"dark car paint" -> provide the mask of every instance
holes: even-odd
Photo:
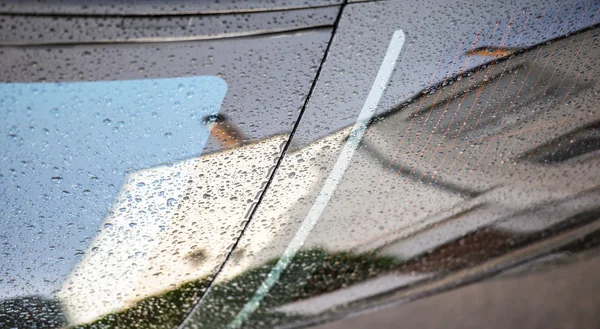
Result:
[[[290,178],[287,169],[298,167],[291,152],[303,148],[352,124],[376,73],[391,32],[399,27],[407,32],[408,40],[395,74],[386,91],[378,113],[382,115],[388,113],[426,88],[433,73],[438,81],[457,74],[461,69],[449,67],[454,55],[462,64],[471,45],[460,40],[472,40],[479,27],[484,26],[482,35],[492,35],[494,27],[506,32],[508,22],[525,30],[524,24],[547,16],[547,12],[563,10],[565,16],[558,27],[550,20],[539,23],[549,31],[541,35],[528,35],[522,39],[511,35],[504,42],[501,33],[496,35],[495,43],[517,48],[525,48],[586,27],[594,22],[596,5],[582,2],[580,6],[557,2],[506,5],[489,2],[475,6],[476,14],[467,2],[461,4],[442,2],[429,4],[417,11],[412,3],[389,1],[346,5],[317,81],[305,110],[301,111],[311,83],[315,77],[331,30],[327,28],[295,34],[285,33],[270,36],[236,37],[245,33],[260,34],[333,25],[338,7],[296,10],[290,14],[273,12],[222,16],[197,16],[198,20],[207,22],[205,26],[178,31],[197,17],[172,18],[79,18],[63,23],[55,19],[45,22],[46,16],[32,29],[45,29],[49,26],[109,24],[109,32],[103,31],[100,37],[93,29],[70,40],[59,33],[53,38],[30,32],[4,34],[2,42],[6,44],[0,51],[11,64],[2,77],[2,81],[63,81],[144,78],[203,74],[216,74],[230,82],[222,113],[226,114],[232,126],[239,127],[249,143],[282,134],[292,137],[288,156],[280,151],[271,155],[274,165],[270,170],[252,174],[251,180],[258,189],[248,193],[258,211],[254,217],[240,220],[241,226],[249,220],[249,226],[240,237],[241,245],[253,243],[252,226],[261,222],[261,209],[266,209],[280,198],[279,189],[271,189],[271,183],[279,182],[280,187],[288,185],[291,193],[299,180]],[[273,248],[281,251],[311,203],[310,199],[304,199],[291,209],[292,219]],[[273,82],[272,73],[278,66],[258,64],[251,58],[272,57],[274,53],[286,59],[295,56],[292,62],[284,62],[280,75]],[[102,7],[89,9],[70,6],[66,13],[91,15],[128,13],[123,8],[109,9]],[[242,21],[256,19],[246,27],[221,30],[218,23],[223,18]],[[136,27],[163,23],[173,24],[172,32],[161,34],[148,33],[147,29]],[[46,51],[46,46],[19,46],[27,34],[32,37],[24,43],[60,43],[58,55]],[[321,152],[323,171],[327,172],[334,159],[337,145]],[[74,58],[75,66],[86,70],[63,69],[38,71],[38,67],[60,67],[66,58]],[[25,3],[20,7],[9,7],[4,13],[32,14],[39,12]],[[23,25],[36,17],[7,15],[4,22]],[[281,83],[291,74],[282,69],[294,66],[299,80],[291,84]],[[237,38],[220,41],[192,41],[161,44],[165,41],[197,40],[233,36]],[[224,146],[214,139],[204,153],[224,150]],[[376,305],[382,301],[353,305],[352,312]],[[130,10],[131,15],[161,12],[155,9]],[[250,79],[259,75],[264,79],[240,85],[238,77]],[[362,322],[351,319],[344,326],[362,327]],[[81,61],[77,56],[83,52],[90,53],[89,60]],[[102,45],[66,46],[70,44],[103,42]],[[274,110],[277,116],[263,112],[266,104]],[[394,316],[387,324],[393,326],[401,320]],[[475,68],[483,62],[474,61],[465,68]],[[281,38],[289,40],[298,47],[293,49]],[[487,189],[473,189],[473,197]],[[56,13],[54,7],[48,6],[45,13]],[[405,297],[392,296],[388,301],[398,301]],[[124,65],[128,59],[136,57],[137,62]],[[302,90],[301,95],[292,95],[291,90]],[[442,69],[435,68],[443,55]],[[244,5],[245,11],[260,7]],[[306,49],[312,50],[310,58],[306,58]],[[263,192],[265,200],[256,206]],[[180,14],[178,9],[163,13]],[[310,188],[313,192],[321,184],[317,183]],[[235,6],[228,6],[226,11],[237,10]],[[172,64],[163,66],[165,57]],[[364,323],[372,323],[367,314]],[[277,125],[264,123],[266,118]],[[569,290],[560,290],[568,297]],[[295,324],[305,326],[306,322],[301,321]],[[271,18],[275,24],[264,23]],[[109,45],[120,41],[124,45]],[[334,319],[337,315],[319,320]],[[267,6],[259,10],[276,8]],[[572,296],[580,294],[571,290]]]
[[[228,91],[220,111],[234,124],[244,128],[244,143],[251,143],[272,136],[289,136],[299,111],[303,105],[331,35],[331,8],[307,9],[307,17],[298,16],[304,11],[274,12],[250,14],[251,18],[256,16],[258,25],[244,31],[257,36],[239,37],[228,37],[229,27],[222,25],[223,19],[231,19],[234,26],[247,23],[247,15],[209,16],[195,16],[201,24],[195,31],[189,32],[191,18],[74,18],[52,18],[29,16],[7,16],[3,17],[4,26],[15,25],[16,29],[2,29],[4,45],[0,47],[0,54],[5,65],[0,78],[1,82],[54,82],[143,79],[203,75],[219,76],[228,83]],[[79,257],[69,250],[88,248],[91,238],[101,230],[101,223],[90,219],[65,227],[65,219],[46,223],[33,223],[29,220],[3,223],[13,232],[21,232],[19,236],[2,234],[4,240],[2,273],[4,287],[19,295],[36,294],[36,289],[26,288],[27,280],[12,279],[22,277],[22,266],[9,265],[16,261],[23,262],[34,277],[44,276],[47,283],[45,288],[38,292],[44,295],[55,289],[55,282],[63,280]],[[243,173],[239,178],[250,183],[251,189],[223,189],[226,180],[214,186],[214,196],[226,200],[235,196],[241,200],[254,200],[264,188],[264,182],[280,155],[281,149],[255,150],[246,154],[247,158],[266,158],[268,165]],[[18,240],[29,234],[28,225],[45,227],[45,242],[21,245]],[[171,31],[161,30],[171,37],[149,37],[147,29],[133,29],[128,27],[143,24],[161,24],[165,22]],[[227,148],[219,140],[211,139],[203,151],[204,155]],[[226,218],[239,213],[241,218],[254,204],[249,202],[241,208],[225,211]],[[37,265],[35,260],[41,256],[51,260],[61,257],[60,266],[45,263]],[[45,36],[51,31],[61,31],[61,28],[73,29],[74,35],[55,32],[56,40]],[[229,250],[214,250],[223,261]],[[93,34],[101,26],[106,34],[98,39],[99,34]],[[221,39],[207,40],[215,37],[214,31],[220,31]],[[86,26],[90,29],[80,34],[79,26]],[[296,26],[310,30],[296,32]],[[238,236],[231,236],[230,248]],[[17,45],[14,41],[28,40]],[[39,241],[32,236],[26,240]]]
[[[310,1],[302,0],[273,0],[239,1],[233,0],[217,1],[203,0],[199,1],[181,0],[173,0],[166,2],[158,0],[141,1],[137,0],[107,0],[103,1],[89,0],[25,0],[17,2],[9,1],[0,1],[0,13],[16,14],[55,15],[75,15],[98,16],[112,15],[123,16],[128,15],[133,16],[209,14],[251,12],[281,10],[339,5],[343,1],[337,0],[314,0]]]
[[[167,42],[182,41],[194,41],[260,35],[333,26],[339,7],[330,7],[297,9],[281,11],[270,11],[242,14],[188,15],[166,16],[128,16],[124,17],[114,16],[39,16],[28,14],[0,14],[0,22],[8,28],[0,30],[0,46],[65,45],[131,43]]]
[[[493,279],[429,297],[411,303],[391,305],[369,313],[360,313],[345,319],[313,327],[319,329],[364,328],[463,328],[518,328],[596,328],[600,320],[597,310],[600,299],[596,292],[600,287],[600,282],[596,274],[600,266],[597,252],[589,254],[571,257],[577,262],[571,263],[556,264],[539,272],[535,272],[524,275]]]
[[[376,70],[374,67],[364,73],[362,71],[346,71],[346,67],[354,66],[361,68],[369,65],[376,66],[383,56],[385,46],[359,48],[354,45],[353,40],[360,39],[362,44],[379,40],[383,45],[387,39],[381,32],[390,21],[395,21],[394,19],[382,19],[374,14],[372,19],[365,18],[366,15],[352,15],[365,9],[351,5],[346,7],[324,65],[324,69],[317,82],[316,88],[302,117],[298,128],[292,141],[293,152],[284,157],[279,169],[282,172],[279,174],[277,172],[273,183],[267,192],[253,220],[240,240],[238,247],[249,249],[257,236],[261,235],[263,223],[273,221],[273,227],[276,219],[271,217],[266,210],[283,208],[282,211],[287,211],[286,216],[292,219],[287,221],[293,223],[291,228],[288,225],[281,228],[269,248],[264,248],[266,254],[274,256],[282,253],[308,211],[335,161],[335,155],[342,147],[343,138],[337,141],[326,142],[329,137],[325,137],[321,139],[317,139],[319,136],[329,136],[332,133],[344,135],[340,128],[348,125],[353,121],[351,114],[353,113],[355,117],[360,107],[360,97],[355,95],[355,92],[349,94],[348,91],[360,84],[363,98],[365,97]],[[573,66],[572,59],[579,55],[577,42],[570,51],[565,51],[565,46],[556,46],[553,44],[542,48],[530,48],[532,46],[542,44],[546,39],[560,37],[564,33],[550,28],[553,27],[559,29],[576,29],[586,26],[582,21],[590,22],[596,18],[596,10],[591,10],[584,5],[574,7],[553,7],[555,10],[550,20],[545,21],[542,18],[536,18],[539,22],[536,27],[539,29],[538,34],[530,32],[528,39],[520,45],[521,39],[517,36],[510,43],[504,42],[513,48],[522,48],[523,51],[517,53],[529,52],[527,55],[539,59],[539,64],[527,64],[525,67],[522,63],[508,64],[516,61],[504,60],[497,62],[493,69],[488,69],[488,66],[478,66],[493,59],[474,59],[472,65],[462,68],[464,75],[461,83],[451,78],[443,67],[440,71],[445,72],[440,74],[449,86],[443,89],[446,98],[451,92],[456,93],[457,103],[463,104],[465,98],[462,95],[478,94],[481,92],[477,91],[484,74],[489,85],[484,94],[498,92],[499,96],[505,91],[501,88],[495,91],[494,85],[505,80],[494,78],[496,75],[509,77],[503,84],[515,79],[515,93],[520,85],[516,85],[516,81],[523,83],[521,79],[528,78],[532,80],[529,83],[537,83],[536,81],[543,81],[542,85],[551,95],[564,95],[567,90],[573,90],[574,95],[581,90],[584,91],[591,87],[584,80],[587,77],[575,78],[583,73],[590,73],[581,67],[586,63],[594,63],[597,52],[584,50],[575,69]],[[426,255],[415,259],[412,265],[407,264],[407,271],[417,271],[418,268],[428,268],[418,266],[419,262],[442,261],[442,266],[433,272],[441,271],[443,273],[454,270],[460,264],[476,271],[476,265],[483,260],[494,261],[494,258],[517,246],[531,244],[534,241],[511,236],[497,235],[496,230],[492,225],[491,229],[487,227],[475,231],[471,239],[469,231],[486,222],[482,219],[490,219],[497,215],[499,209],[494,209],[492,204],[475,203],[445,215],[449,217],[440,220],[438,224],[434,221],[428,224],[424,223],[422,229],[413,235],[402,235],[402,226],[391,235],[398,234],[397,242],[389,242],[384,245],[386,250],[393,253],[406,250],[415,246],[425,246],[431,244],[433,253],[430,260]],[[331,207],[333,210],[325,214],[306,243],[306,250],[330,239],[330,246],[335,245],[336,242],[345,243],[354,239],[364,239],[367,234],[367,227],[381,225],[386,228],[383,231],[381,239],[389,239],[384,236],[392,230],[376,217],[383,217],[371,211],[363,211],[368,215],[358,216],[358,218],[352,218],[352,222],[343,223],[350,218],[344,216],[344,208],[349,208],[362,198],[362,202],[379,209],[378,186],[370,185],[371,180],[377,180],[377,165],[385,166],[387,162],[391,164],[388,166],[393,168],[391,160],[385,162],[372,156],[375,153],[364,145],[364,152],[359,155],[365,158],[355,161],[358,163],[350,169],[345,177],[347,186],[343,183],[337,188],[339,194],[337,198],[334,196]],[[415,180],[417,185],[423,183],[431,194],[438,186],[452,186],[444,183],[444,180],[463,185],[458,187],[464,195],[456,197],[470,199],[467,193],[469,190],[476,192],[470,194],[473,200],[484,200],[486,197],[476,197],[487,193],[488,196],[494,195],[489,201],[498,201],[506,197],[503,194],[521,195],[522,192],[508,188],[505,183],[490,181],[491,177],[475,176],[474,173],[464,173],[462,177],[450,169],[443,171],[434,179],[422,174]],[[554,216],[566,222],[583,223],[582,219],[568,219],[570,216],[594,207],[597,204],[597,191],[591,190],[561,201],[558,200],[552,201],[544,207],[548,207],[548,211],[553,212],[552,216],[542,213],[535,215],[536,207],[543,207],[542,205],[534,206],[531,210],[524,209],[510,216],[508,212],[498,218],[500,227],[516,227],[524,225],[523,223],[534,222],[533,217],[552,218]],[[407,95],[420,93],[419,86],[411,84],[420,79],[424,84],[431,77],[410,75],[411,79],[405,78],[406,70],[412,74],[411,66],[419,58],[424,56],[424,49],[429,49],[424,44],[423,47],[407,47],[396,72],[396,80],[393,79],[386,90],[385,96],[394,99],[397,94],[389,91],[398,88],[404,84],[408,87],[416,89],[404,91]],[[407,122],[399,126],[405,125],[417,116],[412,113],[412,108],[416,108],[419,102],[417,99],[412,107],[400,106],[398,109],[386,113],[384,108],[381,109],[383,116],[373,120],[373,128],[378,129],[379,126],[389,126],[380,136],[373,136],[373,141],[387,147],[387,143],[393,144],[396,140],[390,141],[394,127],[398,127],[398,119],[390,119],[390,113],[399,113]],[[291,190],[292,185],[297,189],[302,184],[313,184],[307,189],[310,191],[302,195],[301,199],[295,204],[286,208],[277,204],[284,198],[281,191]],[[381,10],[372,9],[378,14],[389,13],[390,16],[397,15],[403,12],[400,9],[404,5],[396,2],[370,3],[361,6],[370,6]],[[495,145],[490,153],[490,165],[497,160],[498,163],[510,161],[509,159],[514,156],[520,156],[519,151],[507,149],[496,149]],[[534,22],[536,17],[541,16],[536,11],[519,14],[520,20],[510,16],[510,7],[507,9],[507,15],[515,20],[511,21],[512,28],[517,33],[524,30],[523,26],[529,17]],[[426,159],[432,156],[427,149],[423,149],[422,145],[416,148],[415,154],[403,150],[402,153],[407,152],[402,158],[396,159],[396,165],[403,166],[408,161],[410,164],[419,159],[419,152],[425,152]],[[311,145],[319,145],[320,142],[324,150],[327,147],[326,151],[315,156],[308,163],[299,163],[297,159],[302,158],[303,149],[310,148]],[[344,277],[334,265],[324,262],[323,266],[333,266],[331,275],[334,275],[325,281],[312,282],[313,284],[335,285],[335,282],[344,282]],[[515,115],[499,104],[492,107],[501,107],[498,117],[505,118],[508,122],[506,127],[498,126],[501,129],[498,133],[505,133],[508,128],[515,125],[510,122],[515,120],[510,118]],[[575,42],[571,40],[593,40],[597,42],[596,31],[583,31],[577,38],[566,39],[556,44],[564,45]],[[260,315],[255,318],[255,322],[251,322],[250,327],[256,326],[260,321],[268,321],[264,317],[270,308],[274,312],[278,306],[275,302],[267,301],[264,309],[259,309]],[[453,251],[457,246],[451,246],[452,243],[466,244],[468,246],[474,242],[476,243],[471,247],[481,252],[478,257],[477,252],[471,255],[461,255],[458,250]],[[448,137],[449,144],[453,139],[460,137],[460,143],[469,144],[469,140],[476,140],[484,136],[476,131],[469,132],[469,134]],[[541,103],[539,100],[542,95],[539,91],[528,87],[522,90],[522,94],[533,99],[531,106]],[[549,180],[538,173],[535,176],[522,176],[514,181],[524,181],[529,183],[542,183]],[[486,275],[485,272],[475,272],[475,276],[453,277],[456,282],[449,278],[445,282],[451,285],[452,283],[469,281]],[[575,175],[585,180],[587,176],[578,176],[586,170],[593,172],[596,164],[592,163],[586,168],[585,161],[582,167],[573,166],[571,171]],[[440,230],[456,231],[456,237],[464,237],[464,239],[453,240],[455,242],[445,240],[440,237]],[[367,246],[350,249],[356,252],[379,250],[377,239],[368,243]],[[369,38],[361,34],[364,24],[361,24],[363,19],[368,22],[382,22],[379,28],[364,28],[364,31],[369,31]],[[466,43],[462,48],[452,49],[460,57],[469,52],[469,47],[476,47]],[[560,48],[555,58],[549,66],[547,58],[552,58],[545,52],[540,55],[541,49],[547,49],[549,52]],[[518,172],[521,164],[511,165],[502,170],[508,173],[509,177],[514,177],[512,171]],[[390,207],[398,211],[402,209],[402,199],[390,201]],[[319,123],[325,115],[331,122],[339,122],[341,127],[338,128],[335,125],[323,125]],[[290,172],[310,173],[299,178],[285,178]],[[441,168],[416,168],[431,175]],[[564,90],[544,87],[552,84],[556,74],[556,85],[562,85]],[[321,175],[310,171],[311,162],[317,162],[318,164],[312,164],[313,167],[322,168]],[[354,312],[368,306],[369,303],[359,303],[351,309]],[[429,65],[429,69],[433,73],[436,61],[424,61],[423,64]],[[555,131],[556,137],[563,133],[561,131],[572,129],[570,126],[561,127]],[[500,267],[513,266],[510,252],[507,256],[508,263],[502,263]],[[450,126],[441,126],[440,133],[456,130]],[[394,213],[395,218],[407,218],[411,213]],[[289,320],[275,319],[269,325],[280,325]],[[552,23],[559,14],[564,15],[560,25]],[[467,150],[464,158],[467,162],[469,158],[478,154]],[[511,78],[519,68],[522,68],[523,75],[517,78]],[[201,324],[203,316],[208,316],[206,313],[202,314],[202,308],[196,319]],[[584,235],[594,231],[596,226],[583,229]],[[215,306],[209,306],[217,301],[211,302],[210,293],[206,301],[207,307],[214,308]],[[526,152],[533,146],[519,145],[518,148]],[[472,31],[463,38],[469,39],[475,38],[475,32]],[[456,119],[457,129],[460,129],[460,123],[466,119],[461,117]],[[597,215],[592,208],[589,220],[595,220]],[[465,102],[465,109],[473,108],[471,100]],[[258,259],[269,259],[269,256],[253,254]],[[317,176],[317,182],[307,182],[309,177]],[[416,40],[429,40],[429,37],[414,36]],[[489,137],[495,133],[489,129],[483,132]],[[447,241],[448,245],[442,244],[438,249],[432,248],[443,241]],[[390,31],[400,27],[404,29],[407,28],[399,24],[398,27],[390,26],[388,28]],[[390,300],[407,298],[402,295],[390,298]],[[431,158],[437,161],[447,158],[440,154],[439,158]],[[352,106],[343,102],[356,99]],[[416,134],[420,125],[417,123],[412,134]],[[542,251],[535,251],[529,257],[539,257],[537,253]],[[351,228],[357,227],[355,236],[349,233],[352,232]],[[507,155],[509,158],[504,160],[496,155]],[[590,99],[582,109],[590,108]],[[430,112],[426,104],[421,112]],[[501,43],[501,36],[491,41]],[[428,102],[438,98],[436,96],[429,96]],[[449,117],[455,112],[455,107],[451,107]],[[481,269],[489,268],[489,265],[484,262]],[[579,206],[573,203],[575,199],[582,202]],[[440,197],[432,195],[428,198],[435,200]],[[556,228],[559,231],[567,231],[565,227]],[[364,142],[370,140],[368,131]],[[531,71],[532,66],[536,68],[534,73],[526,73]],[[227,275],[228,266],[221,273]],[[482,103],[485,103],[485,99],[491,97],[489,95],[482,99]],[[484,122],[487,123],[492,118],[484,118]],[[449,159],[460,158],[454,154]],[[471,18],[474,20],[480,19],[478,15]],[[377,49],[380,52],[376,55],[374,51],[368,51]],[[507,98],[507,102],[514,98],[514,95]],[[549,232],[541,233],[542,236],[548,236]],[[373,306],[382,301],[374,300]],[[493,14],[490,6],[490,15],[497,15],[495,11]],[[436,139],[431,151],[439,141]],[[460,63],[467,61],[464,58],[458,61]],[[528,123],[525,119],[519,126]],[[314,294],[322,294],[323,292],[318,290]],[[437,31],[437,34],[444,33],[444,30]],[[398,134],[402,137],[404,128]],[[457,169],[464,165],[459,162]],[[389,7],[396,7],[396,10],[390,10]],[[440,37],[432,33],[431,37]],[[427,130],[426,136],[429,136],[430,130]],[[387,148],[387,154],[393,153]],[[369,168],[368,172],[364,172],[364,168]],[[429,230],[429,226],[438,228]],[[299,321],[296,325],[301,325],[303,321]],[[456,38],[456,43],[460,43],[459,38]],[[565,78],[565,71],[570,77]],[[417,284],[415,289],[422,289]],[[445,259],[449,259],[448,263],[443,262]],[[554,65],[562,65],[560,69]],[[439,119],[434,117],[433,123]],[[323,315],[323,319],[327,319],[327,315]],[[407,186],[405,188],[408,191],[411,187]],[[574,186],[579,186],[580,183],[575,183]],[[319,303],[316,298],[313,303]],[[337,310],[331,310],[334,315]],[[467,93],[466,90],[471,89],[471,92]],[[509,31],[506,28],[500,31]],[[404,193],[401,190],[395,193]],[[568,243],[569,240],[560,240]],[[376,60],[370,58],[377,56]],[[401,70],[406,65],[406,70]],[[439,251],[439,256],[434,255]],[[473,142],[478,146],[479,142]],[[344,315],[343,308],[340,311]],[[421,29],[417,31],[428,31]],[[339,63],[344,63],[343,67]],[[578,88],[573,88],[576,84]],[[443,99],[440,104],[444,104]],[[594,120],[592,116],[589,120]],[[496,26],[501,24],[499,21]],[[347,106],[345,110],[342,107]],[[593,152],[593,149],[587,151]]]

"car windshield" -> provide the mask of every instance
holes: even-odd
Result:
[[[57,1],[38,11],[30,2],[3,6],[2,20],[16,27],[1,30],[0,56],[7,62],[0,74],[1,151],[0,168],[1,211],[0,323],[8,328],[300,328],[427,296],[499,275],[530,273],[543,264],[552,266],[598,246],[600,235],[600,112],[596,110],[600,88],[599,5],[593,2],[501,5],[489,0],[478,5],[437,3],[437,7],[408,13],[403,1],[287,3],[235,2],[204,6],[183,2],[168,10],[148,1],[119,5]]]

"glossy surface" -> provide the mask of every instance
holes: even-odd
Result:
[[[190,121],[211,133],[201,154],[129,174],[113,202],[112,211],[96,223],[81,223],[72,236],[83,239],[60,247],[80,252],[61,252],[73,263],[57,282],[44,283],[55,290],[45,295],[27,288],[28,278],[1,277],[12,296],[0,303],[8,315],[48,308],[40,326],[55,327],[64,323],[81,328],[141,327],[154,328],[282,328],[307,326],[386,305],[414,300],[500,273],[528,272],[536,263],[556,267],[571,255],[597,247],[600,212],[598,138],[599,53],[598,4],[594,2],[533,1],[516,4],[449,2],[386,1],[345,5],[331,40],[331,29],[196,42],[163,42],[102,45],[2,47],[0,51],[9,64],[0,76],[6,82],[35,82],[151,79],[201,75],[222,78],[229,86],[220,111],[201,114]],[[332,23],[331,8],[309,12],[307,21],[285,20],[283,29]],[[25,269],[13,241],[2,245],[12,263],[3,266],[1,274]],[[164,147],[163,152],[192,152],[193,148]],[[35,270],[43,272],[49,265],[32,262]],[[211,36],[213,29],[201,27],[198,34]],[[3,163],[20,163],[18,157],[6,157]],[[158,195],[163,188],[177,196]],[[66,232],[52,231],[57,240]],[[109,33],[116,42],[128,41]],[[42,242],[37,247],[47,256]]]
[[[0,85],[0,89],[5,127],[1,132],[9,137],[2,147],[12,158],[3,160],[3,192],[2,197],[4,225],[11,228],[11,235],[3,236],[10,247],[3,253],[9,260],[5,274],[21,289],[3,286],[2,294],[7,297],[24,294],[51,294],[59,281],[70,271],[75,259],[85,252],[86,239],[81,236],[92,234],[92,230],[83,231],[83,227],[97,227],[104,221],[104,230],[114,225],[131,226],[127,236],[116,240],[139,241],[137,235],[155,236],[155,231],[165,226],[169,221],[153,222],[147,212],[158,212],[156,217],[167,219],[178,197],[178,191],[190,177],[175,174],[179,169],[162,177],[144,177],[147,171],[170,172],[163,166],[177,164],[182,160],[197,157],[202,151],[211,131],[198,124],[201,118],[219,111],[227,90],[225,82],[216,76],[202,77],[94,82],[38,83],[6,83]],[[126,247],[122,242],[120,248],[147,250],[152,247],[147,245]],[[158,207],[146,209],[143,205],[149,198]],[[45,254],[46,261],[40,264],[39,257]],[[20,286],[17,282],[24,279],[28,284]],[[116,264],[128,261],[114,259]]]
[[[485,268],[499,268],[543,253],[534,242],[596,219],[599,197],[594,173],[599,169],[593,140],[579,143],[577,151],[548,151],[574,154],[571,162],[556,166],[524,159],[532,152],[574,135],[594,136],[590,129],[598,122],[597,101],[597,30],[593,30],[540,47],[529,48],[596,22],[598,7],[551,4],[519,14],[519,8],[489,4],[468,7],[478,12],[452,21],[453,12],[431,6],[431,11],[406,12],[405,3],[387,2],[347,6],[313,94],[292,141],[292,151],[286,154],[263,200],[236,248],[252,256],[228,262],[186,326],[190,328],[239,327],[238,318],[246,319],[242,327],[255,328],[298,325],[344,312],[344,307],[354,310],[378,304],[373,298],[447,278],[444,287],[485,274]],[[271,285],[271,277],[280,271],[275,261],[302,232],[331,175],[339,155],[348,142],[348,134],[373,83],[393,30],[406,30],[407,42],[371,124],[336,190],[299,251],[267,295],[261,285]],[[517,52],[516,56],[487,65],[492,59]],[[528,247],[524,255],[513,259],[513,252]],[[446,26],[427,26],[432,20]],[[594,226],[584,229],[584,235],[594,231]],[[247,306],[260,299],[258,308]],[[503,52],[489,47],[510,49]]]
[[[489,280],[466,287],[433,296],[407,304],[400,304],[314,327],[316,329],[348,329],[375,327],[385,329],[397,328],[399,323],[411,328],[451,329],[480,328],[482,323],[486,323],[488,328],[501,329],[516,326],[537,329],[552,327],[559,328],[593,328],[600,319],[596,310],[600,300],[600,296],[594,292],[600,288],[600,281],[596,275],[600,264],[597,252],[563,257],[563,262],[550,262],[545,269],[519,276],[513,275]],[[567,259],[574,262],[570,264]]]
[[[92,16],[70,17],[19,15],[0,15],[0,24],[9,28],[0,29],[0,45],[43,45],[87,44],[91,43],[166,42],[228,38],[322,27],[333,25],[339,7],[324,7],[285,11],[274,11],[246,14],[192,15],[162,16],[118,17],[110,16],[96,17]]]
[[[1,166],[3,198],[11,199],[1,216],[9,232],[2,233],[2,313],[12,313],[16,307],[31,299],[48,308],[50,313],[42,325],[52,327],[63,322],[82,324],[125,309],[159,307],[163,312],[147,317],[129,316],[126,321],[158,327],[177,325],[201,292],[202,285],[188,284],[185,293],[148,303],[148,297],[159,295],[216,272],[240,234],[239,228],[261,191],[302,106],[330,35],[330,30],[315,30],[310,32],[220,41],[41,48],[35,47],[7,47],[0,49],[7,65],[2,72],[4,148],[11,157],[4,157]],[[235,152],[215,133],[224,129],[226,137],[233,129],[239,130]],[[215,127],[208,119],[216,113],[228,119]],[[218,84],[203,83],[187,86],[185,80],[214,79]],[[213,78],[195,78],[187,76],[205,75]],[[234,79],[235,86],[223,86]],[[161,81],[172,81],[170,85],[161,85]],[[270,141],[255,142],[268,136]],[[31,322],[17,322],[26,327]],[[71,81],[56,84],[48,81]],[[211,128],[214,137],[207,138]]]
[[[61,15],[70,14],[99,15],[170,15],[193,14],[236,13],[315,7],[340,4],[340,0],[227,0],[215,1],[203,0],[199,1],[181,0],[172,0],[167,3],[159,0],[106,0],[102,1],[94,0],[27,0],[15,2],[7,0],[0,2],[0,13],[23,14],[50,14]]]

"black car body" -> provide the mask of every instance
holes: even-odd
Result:
[[[600,207],[600,112],[598,108],[600,2],[595,1],[437,2],[399,1],[343,2],[339,1],[109,2],[44,1],[0,2],[0,109],[3,136],[0,169],[2,216],[0,282],[0,325],[11,328],[212,328],[387,327],[481,327],[500,313],[512,321],[493,320],[493,325],[539,327],[555,324],[595,327],[600,300],[594,290]],[[523,285],[554,292],[555,299],[540,297]],[[551,311],[566,305],[573,311],[565,313]],[[529,300],[516,309],[510,300]],[[573,282],[573,290],[556,282]],[[466,301],[485,300],[488,307]]]

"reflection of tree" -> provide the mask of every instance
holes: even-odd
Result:
[[[283,323],[289,323],[305,319],[311,315],[296,315],[274,311],[277,307],[297,301],[341,289],[370,279],[387,272],[412,273],[431,273],[439,276],[476,265],[492,258],[508,254],[528,244],[548,238],[565,231],[579,227],[598,218],[598,210],[582,213],[541,231],[525,234],[484,227],[444,244],[416,257],[400,261],[391,257],[379,254],[377,250],[365,253],[353,253],[348,251],[331,253],[319,248],[299,252],[258,308],[244,324],[244,328],[270,328]],[[197,300],[197,296],[205,291],[209,283],[208,277],[184,284],[166,293],[144,299],[129,309],[108,315],[90,324],[74,327],[83,329],[102,328],[173,328],[180,324]],[[214,329],[223,328],[230,322],[253,295],[278,260],[274,259],[261,266],[247,271],[229,281],[213,286],[203,302],[202,306],[192,318],[193,329]],[[595,233],[588,239],[582,240],[561,250],[564,252],[574,252],[588,249],[600,244],[599,234]]]
[[[0,300],[0,328],[57,328],[65,325],[66,321],[62,313],[59,302],[55,300],[46,299],[36,296],[23,297],[4,300]]]
[[[370,253],[357,253],[345,252],[329,253],[320,248],[306,251],[301,251],[295,256],[293,261],[263,300],[260,306],[244,324],[244,328],[269,328],[281,323],[301,319],[302,315],[293,315],[274,312],[274,308],[300,299],[339,289],[368,279],[393,268],[396,262],[393,258],[384,256],[377,257]],[[272,260],[263,266],[245,273],[225,284],[214,287],[200,312],[194,320],[195,328],[219,328],[230,322],[243,306],[252,296],[275,264],[277,260]]]
[[[395,263],[394,259],[387,257],[374,257],[371,253],[357,254],[347,252],[329,253],[320,249],[299,252],[259,308],[246,325],[250,327],[268,327],[284,320],[294,320],[294,316],[267,311],[274,307],[308,297],[335,290],[370,278],[392,268]],[[82,329],[103,328],[172,328],[180,324],[197,299],[198,293],[206,290],[210,281],[205,278],[184,284],[166,293],[144,299],[129,309],[110,314],[90,324],[73,327]],[[213,286],[204,303],[198,318],[197,327],[214,329],[224,327],[250,298],[278,259],[274,259],[260,267],[247,271],[227,282]]]
[[[200,280],[189,282],[163,294],[149,297],[140,301],[130,308],[117,313],[111,313],[90,324],[72,327],[82,329],[111,328],[173,328],[178,326],[184,319],[188,311],[194,304],[197,295],[205,291],[210,281],[206,279],[200,279]]]

